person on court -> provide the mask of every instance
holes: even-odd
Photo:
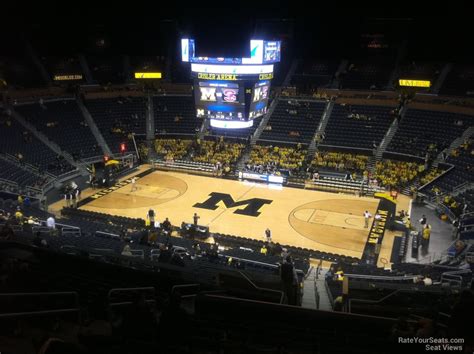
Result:
[[[419,222],[421,226],[421,233],[425,227],[425,226],[427,223],[427,219],[425,215],[423,213],[422,218],[419,219]]]
[[[373,216],[366,210],[364,213],[364,217],[365,221],[364,228],[368,228],[369,224],[369,219]]]
[[[374,222],[375,229],[376,228],[378,228],[380,220],[381,220],[382,216],[380,214],[376,213],[374,217],[375,224]]]
[[[268,227],[265,231],[265,235],[267,243],[268,242],[272,242],[271,233],[271,231]]]
[[[194,226],[197,227],[198,225],[198,221],[200,217],[200,216],[197,215],[197,213],[194,213],[193,219],[194,223]]]
[[[131,182],[131,192],[136,191],[137,189],[136,182],[136,178],[134,177],[132,177]]]
[[[421,242],[422,250],[423,254],[427,254],[428,252],[430,239],[431,233],[431,227],[430,225],[426,223],[423,227],[421,235],[422,235]]]

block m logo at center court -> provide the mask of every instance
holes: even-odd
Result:
[[[235,202],[231,195],[224,193],[213,192],[209,194],[209,198],[203,203],[197,203],[193,205],[193,207],[206,209],[211,210],[215,210],[219,207],[217,204],[222,201],[227,208],[233,208],[245,205],[245,208],[238,209],[233,212],[237,214],[256,217],[260,215],[259,209],[263,207],[263,205],[272,203],[272,200],[256,198],[254,198]]]

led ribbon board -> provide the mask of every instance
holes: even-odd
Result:
[[[135,79],[161,79],[162,77],[162,73],[160,72],[145,72],[147,73],[141,72],[135,72],[134,75]]]
[[[55,81],[59,81],[76,80],[82,80],[83,76],[80,74],[71,74],[69,75],[55,75],[54,78]]]
[[[202,64],[197,64],[193,63],[191,66],[191,71],[193,72],[213,74],[218,74],[241,75],[252,75],[269,74],[273,73],[273,65],[224,65]]]
[[[212,119],[210,121],[211,128],[212,127],[224,129],[237,129],[248,128],[253,126],[253,120],[245,121],[220,120]]]
[[[419,80],[403,79],[399,79],[399,85],[405,87],[413,87],[428,88],[431,86],[431,82],[426,80]]]

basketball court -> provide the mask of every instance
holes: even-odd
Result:
[[[273,242],[361,258],[369,233],[369,228],[365,228],[363,214],[366,209],[374,216],[381,199],[284,187],[276,185],[221,179],[175,172],[152,170],[142,166],[136,177],[136,190],[132,191],[131,176],[123,179],[115,186],[104,190],[84,190],[81,209],[110,214],[144,219],[149,209],[153,207],[159,221],[169,218],[173,225],[180,226],[182,221],[191,222],[194,212],[200,216],[199,224],[208,226],[211,232],[236,235],[260,240],[264,240],[264,232],[267,227],[271,229]],[[378,265],[385,265],[389,259],[395,234],[387,230],[384,236]],[[398,200],[397,209],[408,209],[408,200]],[[60,208],[62,202],[58,202],[52,208]]]

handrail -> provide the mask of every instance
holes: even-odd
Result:
[[[458,269],[460,270],[447,271],[441,274],[453,275],[464,274],[472,273],[470,269]]]
[[[320,305],[320,296],[317,285],[316,279],[314,279],[314,285],[315,297],[316,309],[319,309]]]
[[[38,311],[20,312],[16,313],[12,313],[0,314],[0,318],[18,317],[23,316],[32,316],[39,315],[37,316],[48,314],[54,314],[65,313],[76,312],[80,315],[80,309],[78,308],[67,308],[69,309],[48,310]]]
[[[137,287],[135,288],[116,288],[110,289],[107,295],[107,297],[109,301],[109,305],[112,304],[116,304],[114,303],[110,303],[110,299],[111,295],[115,292],[121,291],[122,292],[130,292],[138,290],[152,290],[154,295],[156,294],[156,288],[154,287]]]
[[[30,296],[39,295],[37,296],[46,295],[71,295],[75,295],[75,296],[78,300],[78,294],[77,292],[73,292],[69,291],[71,292],[44,292],[24,293],[0,293],[0,297],[3,296]]]
[[[345,274],[343,275],[352,278],[364,279],[381,280],[408,280],[413,279],[418,277],[417,275],[401,276],[381,276],[373,275],[353,274]]]
[[[111,236],[115,238],[120,238],[120,235],[106,232],[101,231],[97,230],[98,231],[95,231],[94,235],[97,236],[97,234],[103,235],[107,235]]]
[[[56,177],[55,182],[60,182],[64,180],[77,174],[80,174],[80,172],[76,167],[76,169],[66,172]]]
[[[420,156],[413,155],[411,154],[407,154],[394,151],[386,150],[385,149],[384,153],[396,155],[404,156],[412,158],[415,158],[419,160],[424,160],[424,157]]]
[[[260,287],[255,284],[251,279],[242,272],[240,271],[237,272],[245,279],[257,290],[262,291],[266,291],[280,294],[280,299],[279,303],[281,304],[283,303],[284,295],[285,295],[283,291],[276,290],[267,288]]]
[[[441,280],[440,278],[441,283],[445,283],[446,281],[450,285],[453,283],[460,287],[462,286],[462,278],[460,275],[456,275],[446,274],[443,273],[441,276]]]
[[[171,298],[175,293],[176,289],[188,288],[193,287],[199,288],[200,286],[200,284],[181,284],[179,285],[174,285],[171,290]]]
[[[322,260],[321,258],[316,269],[316,276],[315,274],[316,279],[319,279],[319,275],[322,268]]]
[[[280,143],[284,144],[288,144],[297,145],[299,142],[287,141],[276,140],[264,139],[258,139],[257,142],[262,142],[260,141],[269,142]],[[309,145],[308,143],[300,142],[301,144],[303,146]]]
[[[227,255],[222,255],[224,256],[222,257],[231,258],[235,260],[239,260],[244,261],[250,263],[258,264],[267,266],[275,269],[279,268],[279,266],[275,264],[268,263],[252,260],[244,258],[236,257]],[[296,269],[294,270],[303,272],[302,271],[301,269]]]
[[[373,150],[370,148],[363,148],[348,146],[331,145],[327,144],[321,143],[317,146],[321,147],[338,148],[346,149],[350,149],[366,151],[370,152]]]
[[[157,132],[156,134],[155,132],[155,137],[158,136],[164,135],[185,136],[193,136],[193,137],[197,134],[193,133],[172,133],[168,132],[164,133]]]
[[[314,268],[315,267],[311,266],[310,267],[304,277],[305,280],[308,278]]]
[[[448,216],[451,221],[455,220],[456,218],[455,214],[452,212],[450,208],[442,203],[438,202],[435,202],[434,204],[437,209],[439,208],[440,209]]]
[[[16,188],[20,188],[19,187],[18,183],[13,181],[2,178],[0,178],[0,182],[14,187]]]
[[[320,305],[320,296],[319,291],[317,285],[317,279],[319,279],[319,275],[320,267],[322,263],[322,261],[321,259],[316,269],[316,273],[314,277],[313,282],[315,294],[316,309],[319,309]]]
[[[328,295],[329,300],[332,308],[334,308],[334,301],[332,293],[330,290],[329,285],[328,287],[328,283],[325,279],[324,283],[326,291],[326,292]]]
[[[103,155],[98,155],[89,157],[85,158],[82,158],[80,161],[80,163],[85,164],[92,163],[98,161],[102,161],[103,159]]]
[[[45,292],[23,293],[0,293],[0,297],[10,297],[43,296],[69,295],[73,295],[75,308],[58,309],[50,310],[32,311],[12,313],[4,313],[0,314],[0,318],[23,316],[39,315],[60,313],[77,312],[79,317],[79,323],[81,323],[81,319],[79,301],[79,296],[77,292],[73,291],[69,291],[67,292]]]
[[[57,227],[59,226],[63,228],[73,229],[80,230],[80,227],[70,225],[59,223],[55,223],[56,228]],[[44,220],[39,220],[40,224],[40,226],[46,226],[47,224],[48,223]]]
[[[454,169],[455,166],[451,164],[446,164],[450,166],[447,170],[444,171],[439,175],[430,181],[429,181],[422,186],[421,186],[417,189],[420,191],[437,180],[441,178],[441,177],[445,175],[453,169]]]
[[[366,303],[377,304],[382,302],[400,292],[404,291],[404,289],[397,289],[392,292],[384,297],[378,300],[359,299],[353,298],[349,299],[348,306],[348,312],[351,312],[351,306],[352,302],[357,302]]]
[[[137,290],[153,290],[153,296],[157,295],[156,294],[156,289],[153,287],[142,287],[138,288],[115,288],[110,290],[108,294],[108,306],[111,307],[127,305],[130,305],[134,303],[131,301],[127,301],[115,302],[111,303],[110,300],[111,293],[115,290],[117,291],[132,290],[130,291]],[[156,299],[146,299],[145,302],[150,303],[156,303]]]
[[[462,214],[461,217],[462,218],[469,216],[473,216],[474,218],[474,211],[472,212],[470,212]]]

